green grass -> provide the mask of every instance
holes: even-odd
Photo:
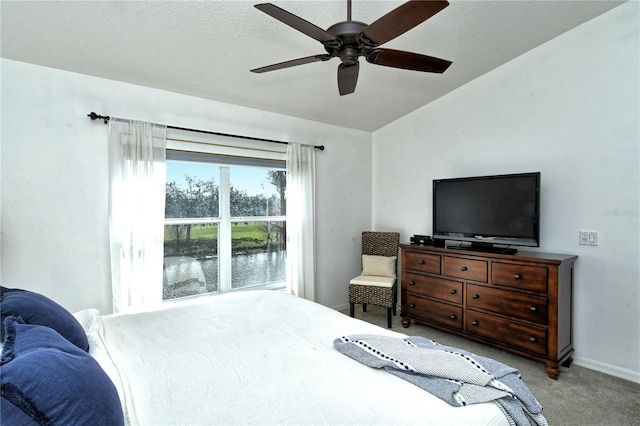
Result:
[[[165,256],[186,256],[203,257],[217,254],[218,226],[210,225],[191,225],[190,241],[186,241],[186,225],[166,225],[164,241],[165,245]],[[264,222],[237,222],[232,224],[232,253],[259,251],[266,251],[267,247],[267,235],[264,229]],[[176,240],[175,230],[179,226],[181,230],[179,243]]]
[[[264,227],[264,223],[260,222],[236,222],[232,224],[232,238],[244,238],[261,239],[266,242],[266,233],[260,227]]]

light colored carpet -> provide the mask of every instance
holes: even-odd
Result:
[[[543,413],[551,426],[624,425],[640,426],[640,385],[632,382],[572,364],[569,368],[561,367],[561,374],[558,380],[549,379],[545,371],[544,363],[531,360],[426,326],[413,323],[406,329],[401,326],[401,316],[393,317],[393,330],[406,334],[426,337],[445,345],[456,347],[484,356],[490,357],[518,369],[521,373],[524,381],[530,388],[544,408]],[[368,306],[366,314],[362,312],[362,307],[357,305],[355,317],[386,328],[386,310],[376,306]],[[341,311],[348,316],[348,310]]]

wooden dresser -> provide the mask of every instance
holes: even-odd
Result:
[[[573,268],[577,256],[521,251],[514,255],[486,253],[433,247],[402,244],[401,281],[401,309],[402,323],[405,328],[409,327],[411,320],[469,338],[536,360],[545,362],[548,376],[556,380],[560,374],[559,364],[567,366],[572,362],[573,347],[572,336],[572,312]]]

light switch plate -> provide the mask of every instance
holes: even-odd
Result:
[[[598,242],[598,232],[596,231],[580,231],[579,242],[580,245],[586,245],[597,246]]]

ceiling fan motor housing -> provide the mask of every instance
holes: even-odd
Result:
[[[333,43],[324,43],[325,49],[330,55],[340,57],[342,63],[346,65],[352,65],[358,62],[358,57],[366,54],[365,50],[367,46],[359,40],[359,35],[363,29],[367,27],[367,24],[356,21],[345,21],[334,24],[326,30],[337,37],[342,42],[337,45]]]

